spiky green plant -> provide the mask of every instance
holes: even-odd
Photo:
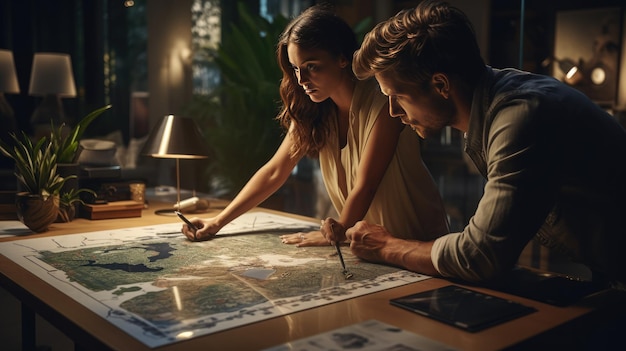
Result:
[[[97,117],[111,107],[111,105],[106,105],[89,113],[89,114],[82,119],[70,130],[69,135],[66,136],[64,132],[65,124],[62,124],[57,127],[52,124],[51,129],[50,141],[58,163],[75,163],[78,157],[78,151],[80,139],[88,125]]]
[[[52,143],[45,137],[40,138],[36,143],[33,143],[26,133],[22,132],[20,138],[13,133],[10,134],[15,143],[12,147],[0,140],[0,151],[6,156],[12,158],[15,162],[15,174],[18,180],[23,186],[25,191],[31,194],[41,195],[45,199],[52,195],[58,195],[65,182],[73,176],[63,178],[57,172],[57,157]]]
[[[95,198],[97,195],[97,193],[91,189],[83,188],[78,189],[76,188],[72,188],[65,192],[61,192],[59,200],[59,216],[62,222],[71,222],[75,214],[75,204],[85,204],[84,200],[80,197],[82,193],[86,193],[90,194]]]

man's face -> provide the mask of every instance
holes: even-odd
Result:
[[[400,84],[390,73],[377,73],[375,76],[384,95],[388,96],[391,116],[401,118],[402,122],[410,127],[422,138],[439,135],[440,131],[446,126],[452,124],[455,109],[454,105],[449,99],[444,97],[435,87],[434,83],[429,83],[428,88],[424,90],[415,85]]]

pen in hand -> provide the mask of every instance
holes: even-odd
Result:
[[[336,250],[339,257],[342,268],[342,272],[344,275],[346,280],[352,278],[353,274],[346,269],[346,267],[342,253],[340,248],[340,244],[337,240],[334,245]],[[333,235],[334,235],[333,228],[333,224],[331,221],[330,226],[330,230]],[[324,222],[322,219],[322,226]]]
[[[175,211],[176,215],[182,220],[186,223],[193,232],[194,238],[194,242],[196,239],[196,231],[199,229],[190,221],[179,211]]]

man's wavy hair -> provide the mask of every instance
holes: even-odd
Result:
[[[423,89],[427,86],[433,74],[437,72],[456,75],[469,84],[474,85],[485,69],[485,64],[481,56],[472,24],[463,12],[445,2],[425,0],[415,8],[403,10],[390,19],[375,26],[365,37],[360,49],[355,53],[353,61],[353,70],[358,79],[366,79],[383,72],[389,74],[401,84],[421,87]]]
[[[280,37],[277,48],[277,59],[283,74],[280,86],[280,93],[283,105],[277,119],[283,128],[292,134],[295,144],[290,153],[294,157],[306,155],[317,158],[319,151],[325,144],[329,135],[331,121],[337,114],[337,107],[331,99],[318,103],[312,102],[300,86],[288,57],[287,49],[290,42],[305,50],[315,49],[327,51],[335,58],[344,57],[350,63],[359,44],[355,34],[350,26],[326,5],[316,5],[307,9],[290,23],[283,32]],[[354,78],[350,64],[345,69]]]

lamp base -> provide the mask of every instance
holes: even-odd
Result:
[[[173,208],[169,209],[161,209],[157,210],[154,212],[156,215],[169,216],[176,216],[175,211],[177,211]]]
[[[39,106],[34,111],[30,122],[34,132],[34,137],[37,138],[50,135],[52,124],[56,128],[58,128],[64,123],[64,134],[69,134],[70,127],[69,125],[69,121],[66,117],[60,97],[54,94],[47,94]]]
[[[69,123],[64,112],[62,103],[60,97],[54,94],[47,94],[43,99],[39,106],[35,110],[31,118],[31,125],[42,124],[48,124],[48,125],[52,122],[58,127],[62,123]]]
[[[183,212],[190,212],[203,211],[209,208],[209,201],[205,199],[201,199],[195,196],[182,201],[178,204],[174,204],[174,209]]]
[[[175,211],[180,211],[184,213],[196,213],[205,211],[209,209],[210,205],[209,201],[205,199],[201,199],[195,196],[184,200],[177,204],[174,204],[172,209],[162,209],[155,211],[155,214],[160,215],[171,216],[175,216]]]

